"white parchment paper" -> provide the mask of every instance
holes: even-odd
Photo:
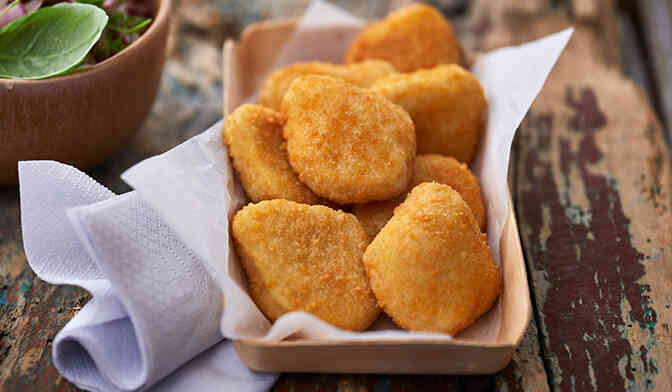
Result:
[[[121,175],[153,207],[188,246],[207,264],[207,268],[223,290],[225,306],[221,322],[222,333],[231,339],[281,340],[289,336],[325,340],[342,340],[451,339],[449,335],[405,332],[384,318],[375,323],[369,332],[355,333],[337,329],[306,313],[294,312],[284,315],[272,325],[261,313],[247,293],[245,278],[233,249],[228,230],[230,219],[247,200],[234,178],[227,152],[220,135],[222,124],[222,120],[205,132],[163,154],[147,159]],[[547,76],[572,34],[571,28],[520,46],[496,50],[479,57],[472,70],[483,85],[489,104],[487,129],[472,167],[481,184],[487,208],[489,242],[498,263],[500,238],[510,210],[506,184],[511,144],[517,128],[542,87]],[[334,37],[334,41],[308,44],[310,31],[340,24],[355,32],[362,24],[344,11],[320,1],[312,3],[294,34],[276,61],[274,68],[298,61],[314,60],[339,61],[354,35]],[[497,304],[491,312],[466,331],[473,340],[495,341],[499,330],[501,305]]]

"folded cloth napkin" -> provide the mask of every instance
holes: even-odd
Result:
[[[77,285],[89,291],[93,297],[55,337],[53,348],[54,364],[63,376],[81,388],[96,391],[146,391],[163,379],[153,390],[170,391],[187,390],[210,391],[265,391],[273,385],[277,375],[253,373],[240,362],[230,342],[223,340],[219,327],[223,304],[221,291],[196,255],[185,246],[149,205],[134,192],[116,195],[75,168],[52,161],[28,161],[19,163],[21,214],[24,246],[29,265],[41,279],[51,283]]]

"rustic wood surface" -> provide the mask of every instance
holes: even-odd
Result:
[[[652,22],[633,6],[618,10],[610,0],[512,0],[494,1],[437,0],[432,1],[454,20],[468,50],[482,50],[527,41],[573,24],[578,30],[518,133],[510,171],[510,184],[524,246],[535,310],[533,320],[510,365],[498,374],[485,376],[283,375],[275,386],[275,391],[620,391],[672,391],[672,375],[669,364],[672,359],[672,205],[670,155],[662,127],[651,107],[665,111],[664,93],[669,90],[669,54],[648,64],[641,51],[651,49]],[[237,34],[245,25],[261,19],[299,15],[309,0],[287,2],[178,0],[168,62],[159,98],[142,130],[124,149],[105,164],[89,171],[92,176],[120,194],[128,190],[118,175],[140,159],[160,153],[203,130],[220,116],[221,99],[220,50],[224,38]],[[88,293],[70,286],[52,286],[37,279],[25,262],[20,233],[18,190],[14,187],[0,189],[0,391],[77,390],[57,373],[51,362],[51,342],[54,335],[88,299]],[[339,2],[360,16],[377,17],[405,1]],[[636,82],[624,78],[623,71]]]
[[[659,88],[655,90],[661,116],[667,126],[667,142],[672,141],[672,134],[670,130],[672,119],[672,34],[668,33],[672,30],[672,0],[639,0],[634,3],[640,19],[646,44],[646,51],[650,59],[655,82]]]

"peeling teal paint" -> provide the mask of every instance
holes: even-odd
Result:
[[[570,376],[571,390],[571,391],[575,392],[576,390],[576,382],[575,377],[576,376],[572,375]]]
[[[592,386],[594,391],[598,390],[596,377],[594,367],[593,369],[592,358],[588,350],[584,350],[584,351],[586,355],[588,366],[589,377],[591,385]]]
[[[565,214],[569,220],[573,223],[578,225],[582,225],[586,227],[590,227],[590,225],[592,218],[592,214],[589,212],[584,210],[581,206],[574,205],[570,205],[565,207]]]
[[[568,354],[568,356],[570,360],[572,359],[572,355],[570,347],[566,344],[564,344],[564,347]]]
[[[32,287],[32,281],[28,279],[24,279],[21,284],[19,288],[19,293],[22,294],[31,289]]]
[[[651,251],[651,259],[655,261],[659,261],[663,260],[664,254],[664,249],[662,248],[653,247]]]

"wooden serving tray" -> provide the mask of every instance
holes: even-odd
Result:
[[[452,341],[426,340],[420,342],[407,340],[389,341],[346,341],[288,340],[277,342],[238,340],[233,343],[242,362],[255,371],[290,372],[373,373],[440,374],[483,374],[497,372],[508,364],[529,323],[531,314],[530,296],[526,272],[515,215],[512,210],[506,223],[500,244],[501,265],[503,281],[503,292],[497,305],[483,318],[500,323],[497,336],[487,336],[476,326],[458,334]],[[252,25],[244,30],[239,41],[227,40],[224,46],[224,81],[223,102],[225,116],[253,96],[276,61],[285,44],[292,37],[295,21],[271,21]],[[353,34],[353,27],[331,26],[311,29],[310,42],[343,41]]]

